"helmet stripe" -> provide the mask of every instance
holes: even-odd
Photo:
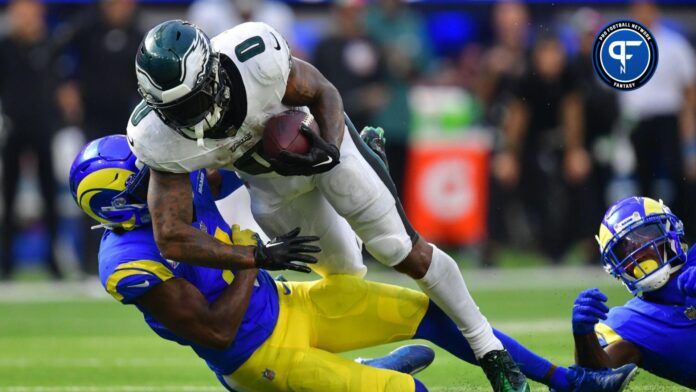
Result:
[[[608,227],[603,224],[600,225],[599,234],[597,238],[601,249],[603,251],[605,247],[608,242],[613,236],[611,232]]]
[[[90,201],[95,195],[104,190],[123,191],[126,187],[126,182],[129,177],[135,173],[133,171],[117,168],[107,168],[93,172],[85,177],[78,186],[76,194],[76,199],[79,206],[91,217],[101,223],[111,223],[97,215],[92,209]]]
[[[657,214],[661,214],[665,213],[662,203],[650,198],[644,197],[643,200],[643,206],[645,213],[646,217],[650,215]]]
[[[136,73],[142,74],[147,80],[153,86],[161,91],[163,90],[163,87],[158,84],[154,80],[149,74],[148,72],[143,69],[140,65],[136,63]]]

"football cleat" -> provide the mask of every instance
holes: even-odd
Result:
[[[380,127],[375,127],[365,126],[360,133],[360,137],[377,156],[383,161],[384,165],[388,168],[388,162],[385,149],[386,139],[384,135],[384,130]]]
[[[577,366],[572,366],[569,368],[568,377],[573,389],[572,392],[618,392],[623,391],[638,373],[638,367],[634,364],[627,364],[623,366],[615,369],[593,370]],[[550,392],[555,392],[552,388]]]
[[[494,392],[530,392],[530,387],[524,375],[506,350],[494,350],[483,356],[479,361],[481,367],[492,385]]]
[[[387,355],[382,357],[372,359],[360,358],[355,359],[355,362],[377,368],[392,370],[407,374],[414,375],[428,367],[433,362],[435,355],[434,350],[427,346],[423,345],[407,345],[398,348]]]

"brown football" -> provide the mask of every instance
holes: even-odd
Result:
[[[297,110],[289,110],[271,117],[266,123],[263,134],[262,145],[264,156],[271,159],[277,158],[282,151],[286,151],[299,154],[304,154],[310,151],[310,142],[308,138],[300,132],[300,126],[304,123],[309,126],[311,130],[319,135],[319,128],[313,116],[309,113]]]

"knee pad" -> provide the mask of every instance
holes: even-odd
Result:
[[[365,246],[370,254],[381,263],[387,266],[392,267],[398,264],[406,258],[412,249],[413,245],[412,241],[396,209],[395,204],[386,214],[371,222],[354,227],[357,233],[363,241]]]

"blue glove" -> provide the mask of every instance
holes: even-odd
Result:
[[[600,320],[606,320],[609,308],[603,303],[607,301],[607,297],[597,288],[593,288],[584,291],[579,294],[574,303],[572,314],[572,323],[573,333],[578,334],[586,334],[594,332],[594,327]]]
[[[681,273],[678,279],[678,287],[681,292],[690,297],[696,297],[696,267],[690,267]]]

